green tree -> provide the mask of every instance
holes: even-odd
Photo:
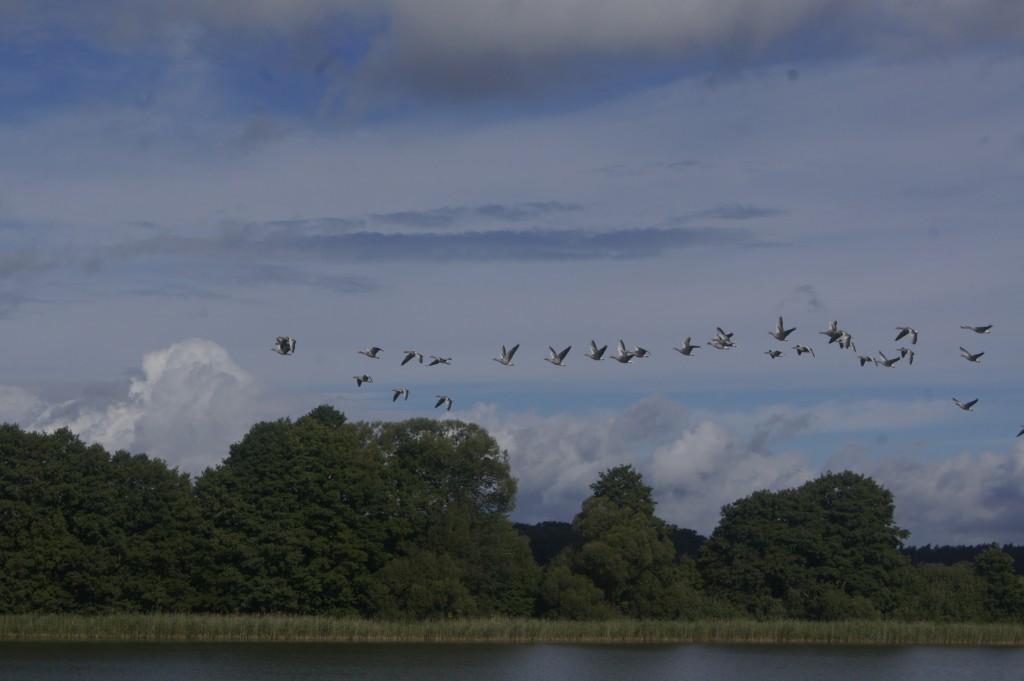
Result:
[[[0,425],[0,611],[97,612],[116,610],[182,610],[192,606],[194,595],[188,575],[191,562],[198,549],[192,529],[198,516],[192,503],[189,477],[167,468],[163,461],[121,451],[112,456],[98,445],[87,446],[66,428],[50,434],[26,433],[16,426]]]
[[[566,564],[577,577],[570,579],[562,568],[550,571],[551,578],[546,584],[548,607],[558,612],[566,611],[568,603],[574,603],[581,614],[602,612],[600,605],[593,602],[588,582],[603,594],[605,602],[621,614],[636,617],[679,617],[687,614],[687,607],[692,605],[695,574],[677,564],[675,548],[669,536],[670,527],[654,514],[655,506],[651,487],[643,483],[642,476],[632,466],[624,465],[602,472],[596,482],[591,485],[592,495],[583,501],[581,511],[573,520],[573,528],[583,540],[579,547],[566,549]],[[556,599],[558,584],[571,590],[572,598]]]
[[[289,419],[255,424],[241,441],[231,447],[228,458],[218,467],[206,470],[196,482],[197,503],[208,521],[212,550],[196,575],[207,598],[204,609],[234,612],[355,613],[360,599],[360,584],[386,560],[387,487],[380,453],[372,445],[372,430],[364,424],[348,424],[343,415],[329,407],[319,407],[293,423]]]
[[[925,563],[914,567],[904,586],[901,604],[896,614],[901,619],[913,621],[950,622],[981,622],[989,619],[985,606],[985,584],[970,562],[961,562],[951,565]]]
[[[445,585],[456,579],[461,588],[445,587],[448,597],[437,599],[434,610],[414,609],[413,616],[426,617],[471,614],[531,615],[534,610],[540,572],[530,552],[527,539],[515,530],[507,515],[514,509],[516,481],[510,474],[508,454],[479,426],[454,420],[413,419],[405,422],[376,424],[376,442],[386,461],[393,513],[390,518],[389,544],[393,561],[378,576],[368,606],[371,612],[382,614],[390,612],[397,595],[418,589],[416,582],[430,571],[419,573],[405,568],[408,564],[448,565]]]
[[[997,545],[993,544],[978,554],[974,561],[975,572],[983,582],[983,601],[987,617],[995,621],[1012,621],[1024,618],[1024,586],[1014,572],[1014,562],[1012,557],[1006,553]]]
[[[723,507],[720,523],[700,551],[699,567],[710,592],[729,599],[752,614],[763,617],[791,616],[818,619],[877,616],[895,611],[902,585],[909,573],[908,561],[898,552],[907,533],[893,523],[893,495],[869,478],[848,471],[826,474],[798,488],[776,492],[762,491]]]

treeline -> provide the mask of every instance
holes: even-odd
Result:
[[[0,425],[0,613],[156,612],[332,614],[397,619],[499,615],[593,619],[620,617],[686,619],[742,616],[809,619],[880,618],[939,621],[1021,621],[1024,617],[1024,589],[1009,552],[995,545],[961,559],[912,561],[902,543],[908,534],[893,523],[893,495],[870,479],[850,472],[829,473],[796,489],[758,492],[723,507],[720,523],[708,539],[657,518],[651,489],[630,465],[601,472],[572,522],[516,526],[509,519],[517,491],[506,454],[481,427],[453,420],[414,419],[396,423],[351,423],[333,407],[320,406],[301,418],[256,423],[221,463],[193,479],[155,458],[85,444],[66,428],[50,434],[27,432],[14,425]]]

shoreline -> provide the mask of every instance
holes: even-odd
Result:
[[[0,643],[14,641],[187,642],[473,643],[642,644],[768,644],[1024,646],[1024,624],[998,623],[949,623],[860,620],[821,622],[787,620],[769,621],[740,620],[670,621],[641,620],[577,621],[497,617],[405,622],[311,615],[115,614],[100,615],[0,614]]]

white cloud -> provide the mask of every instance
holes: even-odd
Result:
[[[794,449],[788,440],[802,429],[766,423],[761,409],[750,413],[742,425],[738,414],[729,414],[730,427],[714,417],[703,417],[691,424],[692,412],[683,405],[658,396],[644,399],[621,413],[605,412],[588,416],[561,414],[544,418],[533,414],[500,415],[494,407],[477,405],[468,417],[484,426],[509,453],[514,474],[520,480],[516,519],[525,522],[572,519],[601,471],[628,463],[640,470],[658,502],[657,514],[668,522],[708,535],[716,528],[721,507],[763,489],[776,490],[798,486],[828,471],[848,469],[869,476],[894,494],[897,525],[911,531],[909,545],[999,542],[1024,542],[1024,531],[1018,521],[1024,511],[1024,441],[1007,453],[964,453],[945,459],[931,459],[926,463],[893,456],[875,459],[852,446],[819,466],[810,453]],[[845,427],[873,431],[872,423],[856,416]],[[878,408],[881,415],[894,405],[866,404],[865,409]],[[739,431],[748,429],[755,434],[747,440]],[[823,410],[829,414],[834,408],[826,403]]]
[[[65,426],[86,442],[100,444],[110,451],[124,449],[163,459],[170,465],[198,476],[206,466],[216,465],[227,456],[230,444],[239,440],[254,422],[275,415],[261,396],[259,380],[235,363],[224,349],[212,341],[190,338],[143,356],[141,376],[132,380],[125,395],[98,405],[84,398],[49,405],[24,389],[6,386],[0,389],[0,413],[5,421],[21,423],[26,429],[49,431]]]

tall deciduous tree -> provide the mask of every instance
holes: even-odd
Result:
[[[762,491],[723,507],[721,521],[701,551],[699,566],[710,591],[729,598],[752,614],[763,616],[790,616],[826,619],[854,616],[865,617],[894,611],[900,587],[907,574],[908,562],[898,551],[908,533],[896,526],[893,519],[894,506],[892,494],[869,478],[847,471],[826,474],[798,488],[774,492]]]
[[[0,611],[97,612],[116,610],[186,610],[195,603],[189,570],[199,547],[194,530],[198,517],[192,504],[189,478],[156,459],[120,451],[111,456],[100,445],[86,445],[66,428],[50,434],[28,433],[13,425],[0,425]]]
[[[461,614],[491,614],[530,615],[534,609],[539,572],[526,539],[515,530],[507,516],[514,509],[516,482],[510,473],[508,456],[488,433],[478,426],[454,420],[413,419],[405,422],[377,424],[376,444],[385,455],[391,499],[390,541],[392,560],[377,577],[370,609],[383,614],[394,610],[393,602],[403,593],[423,593],[417,586],[429,574],[445,573],[445,579],[433,579],[435,600],[414,599],[421,605],[408,614],[421,617]],[[422,565],[421,571],[409,569],[410,565]]]
[[[655,506],[651,487],[643,483],[642,476],[632,466],[626,465],[604,471],[591,486],[593,494],[583,502],[581,512],[573,519],[573,529],[583,538],[580,547],[566,549],[566,556],[557,561],[548,572],[545,588],[548,607],[564,616],[589,617],[601,614],[608,609],[594,600],[594,593],[603,593],[605,603],[620,614],[639,617],[677,617],[685,615],[688,607],[693,605],[695,594],[690,576],[675,560],[675,548],[670,538],[668,525],[654,514]],[[573,613],[573,607],[583,609]]]

